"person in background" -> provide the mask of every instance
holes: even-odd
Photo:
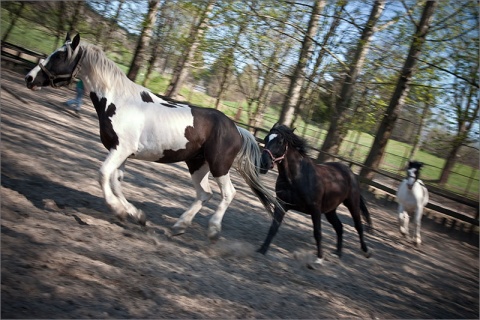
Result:
[[[75,112],[78,116],[82,105],[82,101],[84,92],[84,86],[82,80],[78,80],[76,84],[76,93],[77,93],[75,98],[67,101],[66,104],[68,106],[74,108]]]

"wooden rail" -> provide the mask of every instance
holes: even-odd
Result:
[[[1,58],[2,64],[10,64],[15,67],[19,67],[25,71],[29,71],[39,63],[41,59],[45,59],[46,55],[23,48],[7,42],[1,42]],[[472,225],[479,227],[479,202],[455,194],[432,186],[428,185],[429,192],[436,194],[443,197],[471,207],[476,208],[476,217],[473,218],[447,208],[442,207],[429,202],[427,208]],[[371,180],[361,180],[360,182],[368,185],[393,195],[397,192],[394,189]],[[241,126],[253,130],[256,141],[263,145],[263,139],[256,136],[260,133],[267,134],[268,130],[252,126],[242,123],[237,123]],[[355,166],[363,167],[363,164],[336,155],[328,154],[331,156],[343,162],[349,163],[350,167]],[[372,170],[376,173],[398,181],[402,181],[402,177],[382,170]],[[320,153],[320,149],[310,148]]]
[[[475,218],[466,215],[461,213],[429,202],[425,208],[435,211],[452,218],[455,219],[451,226],[455,227],[455,220],[461,221],[471,225],[471,230],[479,226],[479,202],[447,191],[434,186],[428,185],[429,192],[445,198],[459,203],[476,209],[476,214]],[[390,194],[393,199],[396,193],[395,189],[372,180],[363,179],[359,177],[360,182]],[[268,130],[256,127],[250,126],[246,124],[237,122],[238,125],[253,130],[256,141],[263,145],[263,139],[256,136],[259,132],[267,134]],[[343,162],[348,163],[350,167],[354,166],[365,167],[363,164],[337,155],[329,154],[329,155]],[[403,177],[381,170],[371,169],[376,173],[397,181],[402,181]],[[319,149],[310,147],[313,151],[322,152]]]
[[[46,58],[46,55],[29,50],[7,42],[1,42],[1,59],[2,65],[5,64],[10,65],[15,68],[19,68],[19,71],[25,72],[30,70],[36,66],[40,61],[42,59]]]

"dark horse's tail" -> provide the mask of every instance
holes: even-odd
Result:
[[[363,215],[367,223],[367,232],[372,233],[373,233],[374,229],[373,228],[372,222],[365,200],[361,194],[360,196],[360,208]]]
[[[281,210],[284,209],[274,195],[264,185],[261,181],[259,175],[259,170],[261,151],[253,135],[247,130],[237,126],[237,128],[243,139],[242,149],[240,151],[237,156],[235,166],[238,171],[264,206],[269,214],[273,217],[273,211],[276,206]]]

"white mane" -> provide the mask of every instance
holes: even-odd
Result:
[[[119,88],[117,94],[125,94],[125,95],[137,93],[141,91],[151,91],[131,81],[119,67],[111,60],[107,56],[99,47],[88,43],[81,43],[80,46],[83,51],[83,59],[81,63],[81,68],[87,71],[91,81],[104,86],[105,91],[110,91]]]

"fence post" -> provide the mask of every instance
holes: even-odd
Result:
[[[476,173],[474,167],[471,167],[471,174],[468,181],[467,185],[464,191],[464,196],[468,196],[470,192],[469,192],[471,185],[471,184],[474,179],[475,173]]]

